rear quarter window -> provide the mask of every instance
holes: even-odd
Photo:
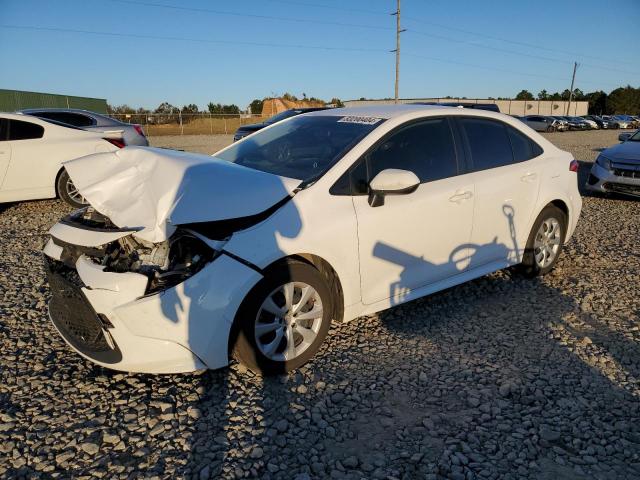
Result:
[[[542,154],[543,152],[542,148],[525,134],[509,126],[504,126],[507,130],[513,153],[514,162],[522,162],[536,157]]]
[[[8,120],[8,140],[12,141],[36,139],[42,138],[44,134],[44,128],[40,125],[29,122],[16,120]]]

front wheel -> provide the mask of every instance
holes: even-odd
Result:
[[[310,265],[299,261],[291,261],[271,269],[246,297],[238,311],[232,331],[231,344],[233,355],[238,361],[256,373],[269,375],[289,372],[303,365],[313,357],[323,342],[329,329],[332,317],[332,299],[330,290],[324,277],[317,269]]]
[[[546,132],[549,133],[556,131],[555,130],[555,128],[553,126],[549,125],[548,127],[547,125]]]
[[[63,170],[59,176],[57,181],[56,188],[59,197],[72,207],[79,208],[84,207],[87,203],[86,199],[80,194],[70,178],[66,170]]]
[[[553,269],[561,253],[563,246],[566,233],[567,218],[564,212],[558,208],[552,205],[548,205],[541,212],[534,223],[528,239],[520,269],[527,276],[532,277],[544,275]]]

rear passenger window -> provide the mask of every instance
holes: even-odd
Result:
[[[476,118],[461,118],[460,122],[467,140],[471,155],[473,166],[473,170],[478,171],[499,167],[513,163],[513,157],[512,150],[508,134],[504,124],[494,121]]]
[[[507,129],[513,152],[513,157],[515,162],[519,162],[528,160],[542,154],[542,149],[532,140],[524,134],[509,126],[504,126]]]
[[[447,119],[439,119],[425,120],[405,127],[394,133],[372,151],[367,157],[369,165],[369,181],[375,177],[380,171],[391,168],[410,170],[416,174],[422,183],[443,179],[457,175],[457,165],[456,156],[452,133]]]
[[[44,134],[44,128],[40,125],[28,122],[16,120],[8,120],[8,140],[12,141],[15,140],[25,140],[42,138]]]

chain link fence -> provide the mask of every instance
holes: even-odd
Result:
[[[197,135],[232,134],[242,125],[261,122],[267,118],[261,115],[249,114],[211,114],[207,113],[185,114],[177,112],[174,113],[124,114],[111,114],[110,116],[123,122],[141,125],[147,136],[177,135]]]

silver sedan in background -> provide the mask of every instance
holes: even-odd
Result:
[[[603,193],[611,192],[635,196],[640,196],[640,129],[634,133],[623,133],[619,135],[619,139],[622,143],[609,147],[601,152],[591,170],[586,186],[587,190]]]
[[[79,109],[51,108],[43,108],[39,109],[25,109],[18,112],[23,114],[37,117],[46,120],[51,120],[73,126],[84,130],[93,131],[105,131],[122,130],[125,145],[149,146],[149,143],[141,126],[142,125],[125,123],[110,117],[90,111]]]
[[[538,115],[530,115],[519,118],[520,120],[533,129],[540,132],[551,132],[556,131],[557,122],[558,121],[550,117]]]

